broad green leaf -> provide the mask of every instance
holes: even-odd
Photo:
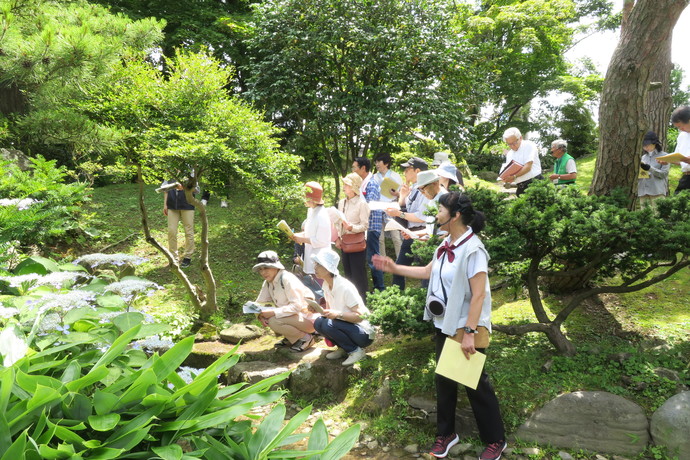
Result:
[[[325,452],[321,454],[321,460],[338,460],[350,451],[359,438],[360,430],[360,425],[357,424],[352,426],[335,438],[326,448]]]
[[[27,432],[25,431],[10,445],[6,449],[0,460],[15,460],[24,458],[24,454],[26,446],[27,436]]]
[[[86,318],[93,319],[97,319],[98,317],[97,313],[93,309],[89,307],[84,307],[82,308],[77,308],[69,310],[64,316],[63,321],[66,324],[72,324],[78,321]]]
[[[119,400],[118,396],[101,390],[96,390],[93,397],[95,412],[100,415],[106,414],[111,412]]]
[[[94,366],[89,373],[78,379],[72,381],[65,384],[65,386],[68,390],[73,392],[77,392],[88,386],[92,385],[98,382],[104,378],[108,375],[108,369],[104,366]]]
[[[58,265],[59,270],[62,271],[80,271],[86,273],[84,274],[88,274],[88,272],[83,266],[70,263],[65,263],[67,264],[62,264]]]
[[[145,364],[148,359],[148,357],[144,351],[140,350],[131,349],[126,351],[124,355],[127,359],[127,366],[135,368],[141,368]]]
[[[95,321],[82,319],[83,320],[78,320],[71,324],[71,330],[78,332],[88,332],[99,326]]]
[[[163,422],[153,430],[156,432],[173,431],[180,431],[181,436],[182,435],[213,427],[222,426],[238,416],[249,412],[254,404],[240,404],[199,417],[197,419],[188,421],[177,421]]]
[[[92,414],[93,407],[91,398],[81,393],[71,393],[63,402],[62,409],[66,417],[75,420],[84,421]]]
[[[4,414],[7,408],[14,382],[15,375],[14,374],[14,368],[10,367],[6,368],[0,369],[0,413]]]
[[[39,453],[42,459],[50,460],[61,459],[66,459],[72,457],[69,453],[61,451],[57,449],[52,448],[45,444],[41,444],[39,447]]]
[[[75,380],[81,376],[81,367],[76,360],[72,360],[66,367],[60,379],[61,382],[65,384],[71,382]]]
[[[160,394],[155,392],[154,394],[150,394],[143,398],[140,404],[145,407],[150,407],[158,405],[164,405],[171,401],[169,395]]]
[[[136,339],[140,339],[162,334],[169,331],[171,328],[168,324],[156,323],[145,323],[147,324],[142,324],[142,326],[139,333],[136,337]]]
[[[91,439],[93,440],[88,440],[83,443],[84,447],[88,448],[89,449],[95,449],[101,446],[102,442],[99,440]]]
[[[138,312],[127,312],[121,314],[117,316],[112,319],[113,324],[122,332],[129,330],[136,326],[141,326],[145,318],[143,314]]]
[[[119,449],[111,448],[101,447],[89,452],[88,460],[105,460],[116,459],[120,458],[125,449]]]
[[[181,460],[183,455],[182,448],[176,444],[172,444],[167,446],[161,447],[153,447],[152,449],[154,453],[155,453],[164,460]]]
[[[56,437],[68,443],[75,444],[82,444],[85,440],[75,432],[74,428],[68,428],[48,422],[48,426],[53,429]]]
[[[28,369],[28,373],[32,374],[39,373],[46,373],[41,371],[48,369],[55,368],[59,368],[62,364],[66,362],[67,357],[62,358],[64,359],[53,361],[48,361],[38,362],[30,365]]]
[[[11,444],[12,442],[12,436],[3,410],[0,414],[0,457],[4,454]]]
[[[118,439],[127,436],[129,433],[138,431],[148,426],[147,431],[150,429],[150,422],[161,413],[163,407],[153,407],[144,411],[132,419],[125,423],[124,423],[104,441],[104,445],[113,442]],[[116,447],[122,447],[121,445]]]
[[[88,417],[88,421],[92,428],[97,431],[107,431],[111,430],[115,428],[119,422],[121,418],[119,414],[115,413],[109,413],[111,414],[97,415],[92,415]]]
[[[308,406],[293,416],[290,420],[270,442],[262,450],[262,456],[266,456],[277,447],[282,444],[282,442],[298,429],[307,419],[311,411],[312,407]],[[306,437],[306,432],[304,436]]]
[[[137,402],[144,398],[148,393],[151,386],[156,385],[159,381],[155,373],[152,369],[146,369],[141,372],[133,384],[123,393],[119,397],[118,403],[114,409],[118,410],[133,402]]]
[[[32,256],[22,261],[15,267],[14,272],[17,275],[23,275],[33,273],[44,275],[50,272],[55,272],[60,270],[58,264],[51,260],[40,256]]]
[[[322,450],[327,446],[329,438],[327,428],[322,418],[319,418],[314,424],[311,430],[307,446],[308,450]],[[320,460],[320,457],[315,457],[314,460]]]
[[[94,364],[94,368],[103,365],[107,365],[109,364],[122,353],[129,344],[134,336],[139,332],[141,325],[138,325],[125,332],[116,339],[106,353]]]
[[[124,435],[110,442],[106,441],[103,445],[115,449],[122,449],[129,450],[135,447],[140,444],[143,439],[147,436],[149,431],[152,427],[150,425],[131,431]]]
[[[154,363],[153,368],[159,380],[167,378],[169,374],[175,372],[188,356],[191,352],[194,344],[194,336],[189,336],[175,344],[174,346],[167,351]]]
[[[35,389],[34,394],[27,403],[27,410],[30,411],[42,406],[46,406],[54,404],[60,401],[62,397],[61,393],[53,388],[38,384]]]
[[[125,302],[120,295],[113,294],[104,294],[97,297],[96,302],[99,306],[109,309],[116,310],[120,310],[126,306]]]
[[[273,443],[281,431],[286,412],[285,404],[279,404],[267,415],[252,436],[248,443],[248,449],[253,458],[261,458],[265,457],[266,453],[270,451]]]

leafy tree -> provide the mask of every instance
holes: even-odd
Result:
[[[670,55],[672,31],[680,15],[690,2],[686,0],[626,0],[620,40],[608,67],[599,111],[600,133],[599,153],[590,192],[597,194],[607,194],[621,187],[629,197],[629,207],[633,204],[636,194],[642,138],[651,125],[653,120],[646,113],[651,84],[656,81],[668,87],[670,75],[670,63],[666,74],[661,76],[653,74],[656,69],[666,67],[663,58]],[[654,118],[668,120],[671,100],[669,96],[667,103],[657,106],[662,113]]]
[[[152,47],[161,37],[161,23],[153,19],[134,21],[82,0],[71,1],[53,0],[0,0],[0,114],[7,117],[6,141],[25,151],[42,152],[47,158],[59,158],[63,164],[78,165],[91,178],[99,166],[92,164],[98,154],[113,154],[118,135],[107,126],[96,123],[75,108],[74,102],[84,100],[92,89],[109,84],[109,79],[124,59]]]
[[[501,193],[473,188],[469,192],[475,206],[487,214],[487,224],[483,239],[492,258],[491,264],[496,273],[527,287],[537,322],[510,326],[496,325],[495,330],[511,334],[542,331],[559,352],[570,356],[577,350],[561,329],[567,318],[587,299],[598,294],[633,292],[650,286],[667,278],[679,270],[690,265],[690,254],[685,241],[690,225],[690,208],[686,194],[659,201],[656,211],[648,208],[638,211],[626,210],[627,196],[621,192],[608,196],[583,196],[574,187],[559,191],[551,184],[545,181],[533,184],[525,194],[515,200],[505,200]],[[563,308],[553,315],[547,313],[542,300],[542,291],[558,292],[567,295]]]
[[[248,43],[252,57],[248,95],[267,111],[269,117],[304,141],[298,145],[313,144],[318,161],[325,161],[333,176],[341,175],[355,156],[391,150],[391,143],[401,136],[409,136],[414,129],[433,134],[440,138],[454,137],[463,116],[457,105],[472,90],[471,77],[473,70],[465,65],[467,51],[464,39],[451,28],[452,13],[444,2],[385,0],[374,2],[363,0],[269,0],[257,7],[254,26],[255,34]]]
[[[216,286],[208,260],[208,224],[205,207],[192,193],[199,183],[214,193],[224,194],[228,183],[234,188],[245,189],[256,199],[252,204],[260,215],[269,209],[283,206],[284,202],[299,195],[297,169],[299,158],[280,151],[274,136],[279,132],[246,103],[228,95],[224,88],[230,77],[229,69],[207,54],[181,51],[169,61],[168,75],[145,60],[130,60],[120,71],[114,84],[93,95],[94,100],[86,108],[94,118],[119,129],[126,141],[126,159],[138,167],[140,183],[140,206],[146,239],[166,256],[177,275],[183,282],[194,305],[207,313],[216,309]],[[163,180],[174,180],[184,185],[187,201],[195,206],[201,222],[201,254],[200,265],[206,288],[205,292],[192,285],[169,252],[151,236],[143,200],[143,183]]]

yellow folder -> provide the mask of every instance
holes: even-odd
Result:
[[[470,355],[469,361],[462,351],[460,343],[448,337],[447,337],[440,357],[436,369],[436,373],[476,390],[483,368],[487,356],[480,352],[478,352]]]
[[[659,161],[663,161],[669,163],[676,163],[682,161],[686,157],[682,154],[677,152],[661,156],[655,158],[655,160]]]

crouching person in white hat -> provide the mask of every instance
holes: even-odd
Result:
[[[276,344],[276,348],[283,347],[288,347],[295,352],[302,352],[312,347],[315,343],[313,320],[317,315],[309,312],[308,308],[307,299],[315,300],[313,292],[308,288],[292,273],[286,270],[275,251],[264,251],[257,256],[257,262],[252,271],[260,273],[264,281],[256,303],[273,303],[275,308],[268,309],[257,315],[262,324],[270,329],[278,335],[284,336],[284,339]]]
[[[338,346],[337,350],[326,355],[327,359],[337,359],[348,356],[342,364],[347,367],[366,357],[364,349],[373,342],[375,332],[371,324],[362,317],[369,313],[357,289],[351,281],[339,275],[338,266],[340,259],[337,253],[331,250],[324,250],[312,256],[315,266],[316,276],[324,280],[323,286],[326,303],[326,308],[320,317],[315,320],[314,327],[323,336]]]

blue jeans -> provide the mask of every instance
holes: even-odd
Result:
[[[383,272],[375,268],[372,262],[372,255],[379,255],[380,241],[380,231],[373,231],[369,230],[367,233],[367,242],[366,259],[371,271],[373,284],[375,289],[381,291],[385,289]]]
[[[336,319],[330,319],[323,317],[318,317],[313,324],[317,332],[334,343],[339,347],[344,349],[348,354],[354,351],[358,348],[364,348],[368,346],[373,342],[368,335],[359,325],[345,321]]]

